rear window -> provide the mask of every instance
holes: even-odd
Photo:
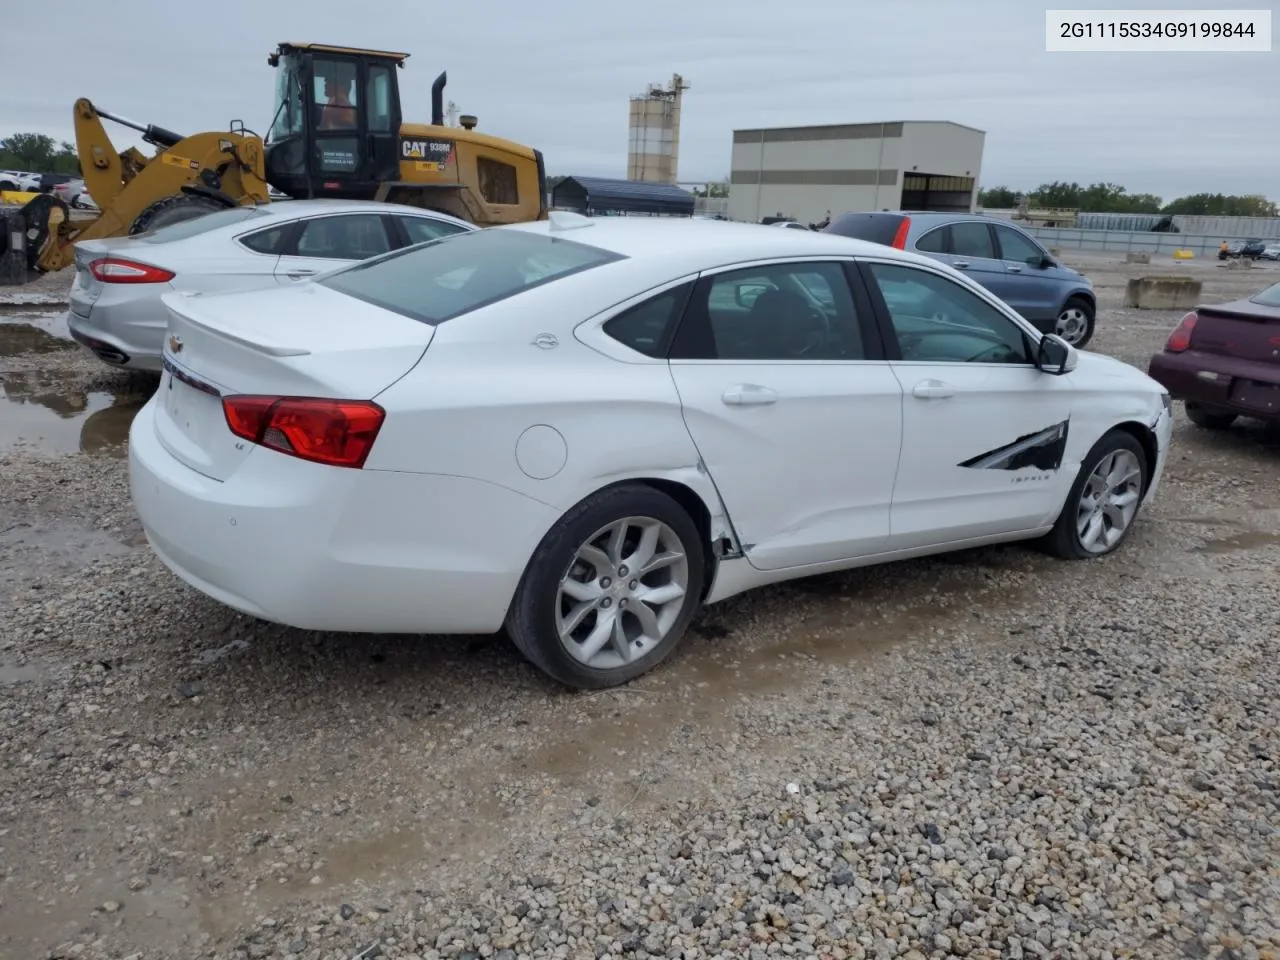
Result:
[[[1254,297],[1250,299],[1255,303],[1265,306],[1269,306],[1280,307],[1280,283],[1276,283],[1270,287],[1265,289]]]
[[[834,220],[825,228],[824,232],[890,246],[904,217],[897,214],[857,213],[847,213]]]
[[[196,218],[161,227],[153,231],[138,235],[135,239],[147,243],[161,243],[177,241],[200,235],[216,229],[267,215],[264,210],[251,206],[238,206],[205,214]]]
[[[624,258],[620,254],[566,239],[516,230],[487,229],[450,236],[341,269],[316,282],[339,292],[430,325],[434,325],[549,282]]]

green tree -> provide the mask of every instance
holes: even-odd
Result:
[[[18,133],[0,140],[0,168],[37,172],[62,173],[80,175],[80,167],[74,146],[65,142],[58,144],[49,136],[37,133]]]
[[[1009,187],[1003,186],[979,190],[978,206],[991,209],[1011,209],[1017,205],[1017,193]]]
[[[1083,189],[1080,184],[1055,181],[1050,183],[1042,184],[1033,191],[1028,197],[1029,206],[1041,208],[1047,207],[1068,208],[1079,208],[1081,196]]]
[[[1199,193],[1176,199],[1164,207],[1161,212],[1172,215],[1250,217],[1278,217],[1277,204],[1259,195],[1240,196],[1215,193]]]

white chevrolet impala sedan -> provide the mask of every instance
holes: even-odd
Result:
[[[528,660],[556,679],[579,689],[619,684],[648,671],[673,651],[698,607],[775,581],[985,544],[1035,538],[1061,558],[1096,558],[1117,549],[1157,487],[1170,441],[1170,400],[1164,389],[1135,368],[1042,334],[982,287],[929,258],[829,234],[673,219],[594,219],[553,212],[549,221],[465,233],[386,255],[289,288],[216,295],[165,295],[170,314],[160,389],[132,423],[129,458],[132,494],[152,548],[165,564],[196,589],[245,614],[305,629],[422,634],[507,632]]]

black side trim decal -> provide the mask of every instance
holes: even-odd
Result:
[[[1014,471],[1026,468],[1033,468],[1046,471],[1056,470],[1061,466],[1065,453],[1069,419],[1035,433],[1023,436],[1008,444],[960,463],[961,467],[979,469],[994,469]]]

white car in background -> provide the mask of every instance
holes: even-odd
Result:
[[[39,192],[41,178],[39,174],[12,170],[0,170],[0,191],[25,192]]]
[[[397,204],[319,199],[229,208],[131,237],[81,241],[75,245],[76,276],[71,290],[68,323],[71,335],[100,359],[114,366],[159,372],[168,313],[160,297],[171,292],[212,293],[291,284],[355,262],[416,243],[477,229],[474,225],[442,213]]]
[[[52,194],[75,209],[87,209],[94,210],[98,207],[88,192],[84,179],[75,178],[62,183],[55,184],[52,188]]]
[[[172,314],[160,388],[132,423],[129,445],[131,494],[153,550],[171,570],[203,593],[249,615],[305,629],[400,633],[508,633],[531,662],[566,684],[585,689],[622,683],[656,666],[679,642],[697,608],[765,584],[845,568],[1031,537],[1065,558],[1099,557],[1116,550],[1157,488],[1170,441],[1170,400],[1164,388],[1135,368],[1042,334],[983,287],[931,258],[830,234],[658,218],[587,218],[555,211],[547,221],[491,228],[366,261],[299,287],[217,296],[166,295]]]

